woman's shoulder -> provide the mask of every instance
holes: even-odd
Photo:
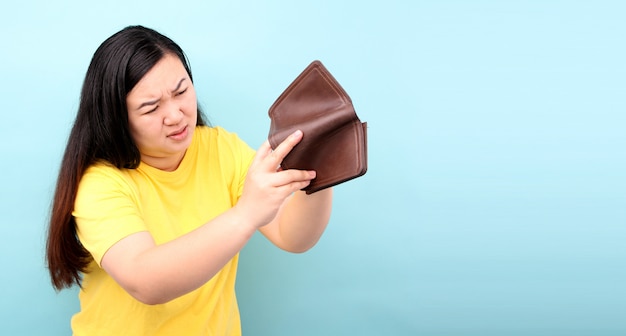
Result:
[[[196,130],[195,131],[201,136],[206,136],[223,137],[227,137],[235,135],[236,137],[236,134],[227,130],[221,126],[196,126]]]
[[[198,141],[204,145],[211,144],[209,145],[228,146],[247,146],[243,140],[236,133],[229,131],[224,128],[220,126],[197,126],[196,130]]]
[[[104,160],[99,160],[90,165],[84,173],[81,179],[81,185],[107,185],[114,187],[128,186],[129,182],[129,169],[121,169]]]
[[[230,162],[237,165],[241,164],[248,165],[254,156],[255,152],[250,146],[235,133],[227,130],[219,126],[199,126],[197,130],[198,135],[194,152],[200,157],[210,158],[211,162],[223,164]]]
[[[107,197],[111,198],[114,195],[128,195],[130,196],[137,195],[137,187],[130,175],[131,173],[129,169],[120,169],[105,161],[101,160],[91,165],[84,173],[81,178],[77,192],[76,203],[76,207],[83,205],[89,206],[95,202]]]
[[[91,164],[86,170],[84,175],[105,175],[118,176],[122,175],[122,169],[117,168],[111,163],[105,160],[98,160]]]

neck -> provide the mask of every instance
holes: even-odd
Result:
[[[154,157],[142,155],[141,160],[146,164],[157,169],[170,172],[174,171],[178,168],[184,157],[186,150],[180,154],[166,157]]]

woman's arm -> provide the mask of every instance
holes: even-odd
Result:
[[[327,225],[330,218],[332,206],[332,188],[328,188],[309,195],[302,191],[297,191],[290,197],[286,199],[284,204],[280,209],[274,220],[269,224],[260,228],[260,231],[273,243],[280,248],[290,252],[299,253],[307,251],[315,245],[323,233]]]
[[[229,261],[235,256],[248,241],[256,229],[248,225],[232,211],[228,211],[191,232],[161,245],[156,245],[149,232],[140,232],[127,236],[112,246],[104,255],[101,262],[102,268],[132,296],[141,302],[148,304],[158,304],[165,303],[198,288],[208,281]]]
[[[102,268],[131,295],[138,300],[147,304],[157,304],[164,303],[190,292],[196,289],[208,281],[230,260],[243,248],[255,231],[273,221],[280,210],[280,218],[291,218],[290,222],[303,216],[292,214],[299,208],[317,218],[313,213],[318,208],[324,208],[315,204],[329,202],[323,197],[306,198],[306,203],[297,195],[286,205],[285,200],[293,193],[307,186],[315,175],[314,172],[293,170],[278,171],[277,168],[284,157],[302,138],[302,132],[295,132],[273,151],[266,141],[257,152],[248,172],[242,195],[234,207],[196,229],[178,238],[157,246],[149,232],[140,232],[127,236],[112,246],[104,255],[101,261]],[[287,247],[299,247],[294,250],[303,250],[303,245],[310,245],[311,236],[315,242],[321,233],[318,228],[299,238],[280,221],[281,233],[279,243]],[[304,225],[306,221],[300,221],[300,225]],[[309,242],[304,244],[298,240]]]

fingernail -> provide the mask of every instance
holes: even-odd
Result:
[[[311,178],[315,178],[316,176],[316,171],[309,171],[309,174]]]
[[[292,134],[294,138],[295,137],[300,137],[302,135],[302,131],[301,130],[297,130]]]

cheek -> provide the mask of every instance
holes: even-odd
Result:
[[[186,114],[195,116],[196,114],[197,116],[197,99],[194,91],[194,94],[189,95],[185,100],[183,104],[185,104],[183,108]]]
[[[190,102],[186,102],[183,108],[185,112],[189,114],[197,111],[197,103],[194,101],[188,101]]]
[[[135,142],[137,142],[139,137],[140,137],[140,133],[141,127],[138,123],[138,121],[131,118],[129,118],[128,124],[131,137]]]
[[[160,130],[160,125],[156,117],[148,116],[144,116],[137,118],[133,120],[129,120],[129,127],[131,135],[137,146],[141,146],[144,142],[149,142],[152,134]]]

